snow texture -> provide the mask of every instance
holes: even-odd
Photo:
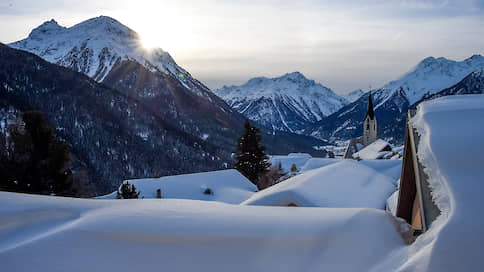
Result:
[[[246,205],[283,206],[294,204],[298,206],[313,207],[353,207],[385,209],[386,200],[396,189],[394,182],[390,177],[379,173],[371,168],[352,160],[341,160],[341,161],[314,170],[308,171],[256,193],[250,198],[242,203]]]
[[[350,102],[350,103],[355,101],[359,99],[364,93],[364,91],[360,89],[353,91],[343,96],[346,100]]]
[[[62,271],[214,271],[369,271],[384,259],[389,257],[394,250],[402,247],[403,243],[395,229],[394,220],[387,212],[370,209],[329,209],[240,206],[221,203],[189,200],[158,199],[130,200],[92,200],[39,196],[0,192],[0,259],[3,271],[47,271],[51,272]]]
[[[238,204],[247,199],[255,192],[257,191],[257,187],[235,169],[216,171],[182,175],[159,177],[161,178],[137,179],[123,181],[134,185],[140,193],[139,198],[157,198],[157,189],[161,189],[162,198],[186,199],[212,201],[216,201],[234,204]],[[114,199],[117,193],[113,193],[99,198],[108,199]]]
[[[484,241],[484,217],[482,211],[482,196],[484,192],[484,144],[481,137],[484,133],[484,127],[481,120],[484,115],[484,95],[467,95],[463,96],[449,96],[428,101],[420,104],[416,114],[410,121],[420,135],[420,140],[417,156],[429,178],[433,199],[442,213],[432,224],[428,231],[418,237],[414,244],[409,247],[395,252],[392,257],[378,266],[379,270],[388,271],[481,271],[484,266],[484,260],[482,256]]]
[[[358,158],[364,160],[370,160],[379,159],[383,157],[384,155],[388,154],[388,152],[382,150],[389,146],[391,148],[393,147],[387,142],[381,139],[377,139],[376,141],[370,144],[352,155],[354,159],[355,158]]]

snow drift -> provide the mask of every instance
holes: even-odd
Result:
[[[380,209],[384,209],[386,200],[396,189],[391,178],[377,172],[371,168],[351,160],[343,160],[331,165],[306,172],[254,194],[252,197],[241,204],[250,205],[285,206],[292,204],[299,206],[320,207],[363,207]]]

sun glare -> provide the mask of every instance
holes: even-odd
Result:
[[[142,35],[141,42],[142,46],[146,49],[150,49],[160,47],[160,43],[154,38],[150,36],[144,35],[143,37]]]

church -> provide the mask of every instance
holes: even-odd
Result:
[[[364,119],[363,126],[363,136],[357,138],[353,138],[350,140],[343,156],[343,158],[348,159],[380,159],[393,156],[394,152],[392,151],[392,147],[385,141],[377,138],[377,122],[374,110],[372,96],[370,90],[368,98],[368,103],[367,112]]]

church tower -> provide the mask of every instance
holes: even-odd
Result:
[[[364,120],[363,135],[363,145],[366,146],[376,141],[377,137],[377,124],[374,112],[372,98],[371,93],[371,89],[369,93],[368,107],[366,115]]]

